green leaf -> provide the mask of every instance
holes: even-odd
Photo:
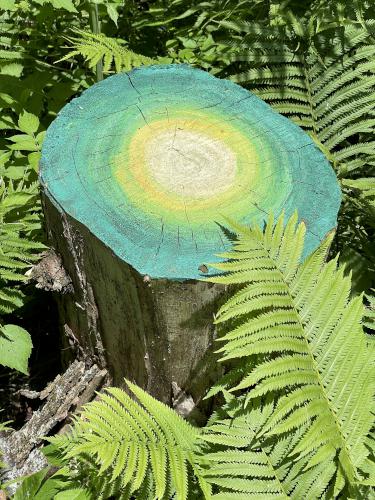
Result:
[[[12,11],[16,10],[15,4],[15,0],[2,0],[0,5],[0,9],[3,10],[8,10]]]
[[[34,142],[32,138],[27,134],[16,134],[9,137],[9,140],[15,143],[30,141],[30,140]]]
[[[5,166],[6,164],[9,160],[12,154],[10,151],[4,151],[0,152],[0,166]]]
[[[31,354],[32,347],[32,343],[30,335],[26,330],[16,325],[8,324],[1,327],[0,332],[0,364],[17,370],[25,374],[28,374],[28,360]]]
[[[33,170],[38,171],[39,162],[41,154],[40,152],[33,152],[29,154],[28,155],[28,160],[30,165]]]
[[[5,172],[6,178],[14,180],[18,180],[23,178],[25,174],[25,170],[23,166],[11,166],[7,168],[6,168]]]
[[[40,146],[43,143],[46,133],[45,129],[44,131],[41,132],[37,134],[36,139],[37,142]]]
[[[33,499],[48,471],[48,468],[45,468],[23,479],[21,484],[13,497],[13,500],[23,500],[27,498]]]
[[[118,25],[118,23],[117,23],[119,15],[117,11],[116,4],[108,3],[110,4],[106,4],[106,7],[108,15],[113,22],[114,22],[117,27]]]
[[[58,9],[60,9],[58,8],[64,9],[70,12],[74,12],[76,13],[78,12],[73,3],[72,0],[51,0],[52,6]]]
[[[88,491],[82,488],[73,488],[75,489],[71,489],[59,492],[58,494],[54,496],[54,500],[92,500],[92,497]]]
[[[1,67],[0,74],[5,75],[16,77],[20,77],[22,73],[24,66],[21,64],[12,62],[7,64],[1,65]]]
[[[43,483],[33,498],[33,500],[46,500],[55,499],[58,494],[67,487],[67,481],[53,477],[50,477]]]
[[[22,141],[18,141],[13,144],[9,146],[8,146],[10,150],[17,151],[38,151],[38,147],[35,143],[35,142],[31,137],[30,139]]]
[[[18,126],[21,131],[29,135],[32,135],[37,132],[38,129],[40,124],[38,117],[33,114],[26,111],[24,111],[20,116],[18,122]]]

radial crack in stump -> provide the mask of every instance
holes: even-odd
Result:
[[[223,294],[223,287],[196,281],[211,272],[207,264],[218,259],[215,254],[231,246],[230,238],[223,228],[228,218],[247,224],[262,223],[271,211],[277,217],[283,210],[287,218],[297,209],[307,228],[304,257],[316,248],[325,235],[335,227],[340,201],[340,190],[332,168],[308,135],[253,94],[233,83],[185,65],[166,65],[145,67],[111,77],[93,86],[63,109],[48,130],[42,153],[41,174],[48,231],[72,281],[75,293],[59,298],[62,319],[82,345],[82,352],[96,361],[107,364],[116,384],[120,384],[123,376],[133,379],[162,400],[170,402],[172,382],[198,401],[210,381],[211,346],[215,335],[211,319]]]

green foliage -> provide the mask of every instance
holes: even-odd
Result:
[[[91,497],[88,491],[84,488],[74,488],[74,482],[68,479],[62,470],[52,475],[51,476],[49,467],[48,467],[28,476],[24,476],[20,484],[12,498],[14,500],[23,500],[27,498],[35,500],[91,500]]]
[[[27,331],[20,327],[15,325],[8,324],[0,327],[0,364],[17,370],[25,374],[28,374],[28,360],[30,356],[32,347],[31,337]]]
[[[33,184],[26,188],[22,182],[15,188],[12,182],[6,187],[0,188],[1,195],[0,202],[0,314],[8,314],[23,304],[23,293],[21,289],[14,286],[15,283],[21,283],[27,281],[26,272],[37,259],[41,250],[46,247],[38,239],[40,228],[39,205],[37,186]]]
[[[340,177],[374,162],[374,154],[371,148],[374,128],[374,122],[371,112],[373,108],[373,93],[375,86],[373,57],[375,48],[367,28],[350,24],[343,33],[338,30],[326,36],[314,35],[313,25],[303,25],[303,19],[295,19],[291,27],[269,27],[259,24],[246,26],[242,25],[237,26],[238,31],[244,34],[243,41],[236,50],[235,60],[240,61],[244,71],[233,76],[234,80],[248,85],[263,99],[268,102],[278,111],[286,115],[307,130],[336,168]],[[360,139],[353,145],[350,140],[353,136]],[[333,44],[327,49],[327,43]],[[237,28],[233,22],[232,27]]]
[[[48,500],[52,499],[57,500],[90,500],[92,498],[87,490],[83,488],[74,488],[74,482],[70,480],[60,471],[48,478],[49,468],[47,467],[29,476],[24,477],[13,498],[13,500],[24,500],[26,497],[34,500]]]
[[[99,61],[103,61],[103,73],[109,73],[113,65],[116,72],[128,71],[135,67],[156,63],[150,58],[137,54],[125,47],[126,42],[122,40],[118,40],[108,37],[103,34],[96,34],[75,29],[74,33],[79,36],[70,36],[66,38],[74,49],[57,62],[60,62],[69,59],[77,55],[83,56],[89,68],[94,68]]]
[[[12,144],[8,143],[0,158],[1,181],[0,190],[0,344],[0,364],[16,369],[21,372],[27,374],[28,370],[27,364],[31,351],[31,339],[29,335],[23,328],[10,324],[4,324],[5,320],[1,321],[1,317],[12,313],[24,305],[26,297],[22,287],[28,280],[27,273],[38,258],[45,245],[40,241],[41,237],[40,205],[37,182],[33,181],[36,176],[36,169],[40,154],[40,148],[45,132],[38,132],[40,125],[39,119],[33,114],[25,111],[19,115],[16,127],[20,134],[15,134],[10,137]]]
[[[92,493],[103,499],[108,483],[112,485],[112,491],[121,492],[123,499],[135,494],[142,496],[146,487],[148,498],[162,498],[175,495],[179,499],[188,499],[188,472],[192,470],[201,491],[201,498],[209,497],[210,489],[196,464],[199,447],[200,431],[186,422],[167,406],[153,398],[134,384],[127,382],[127,386],[138,400],[139,405],[123,391],[116,388],[110,388],[101,394],[101,400],[88,404],[84,412],[84,418],[76,419],[73,431],[70,435],[56,436],[48,439],[51,443],[62,451],[65,460],[78,460],[78,465],[85,468],[88,464],[87,455],[95,460],[95,475],[99,479],[92,484]]]
[[[306,428],[285,435],[281,438],[275,438],[259,439],[258,435],[274,412],[274,403],[270,400],[248,406],[245,412],[239,408],[240,399],[235,405],[231,404],[214,416],[204,430],[203,438],[211,444],[211,451],[205,454],[205,458],[209,465],[206,470],[206,479],[219,487],[219,491],[213,498],[217,499],[256,498],[267,500],[276,499],[300,498],[319,499],[326,498],[325,494],[326,486],[334,474],[336,468],[332,462],[325,462],[307,468],[309,457],[304,457],[298,460],[292,460],[293,451]]]
[[[301,267],[299,259],[304,229],[292,221],[284,228],[280,220],[273,231],[271,220],[265,230],[237,228],[240,238],[219,268],[227,273],[214,279],[231,285],[235,293],[217,314],[217,324],[222,333],[219,352],[229,371],[211,390],[209,395],[221,393],[226,402],[203,429],[195,429],[135,386],[129,385],[139,404],[119,389],[109,389],[100,400],[88,405],[68,436],[54,438],[56,456],[48,458],[60,469],[50,478],[45,471],[26,479],[15,498],[68,499],[128,498],[137,490],[137,498],[182,498],[249,499],[290,498],[294,499],[373,498],[375,445],[372,398],[374,299],[369,291],[364,309],[361,296],[350,298],[350,275],[333,260],[325,264],[330,238]],[[0,7],[0,172],[0,311],[2,331],[8,332],[7,343],[15,327],[7,324],[27,299],[27,273],[43,248],[37,180],[38,162],[45,129],[67,101],[95,81],[94,67],[102,61],[106,74],[157,61],[186,62],[240,82],[305,129],[330,160],[339,175],[343,191],[343,203],[333,247],[352,274],[354,294],[374,286],[374,154],[374,5],[366,1],[274,0],[269,2],[237,0],[125,2],[84,2],[80,0],[2,0]],[[27,370],[26,348],[16,367]],[[67,54],[64,39],[70,42],[73,50]],[[91,17],[94,8],[97,15],[95,27]],[[362,333],[361,318],[369,336]]]
[[[225,379],[223,384],[213,390],[246,391],[245,404],[266,396],[276,400],[275,408],[260,432],[260,436],[281,438],[286,434],[305,428],[299,439],[294,443],[293,454],[298,461],[310,456],[307,468],[328,462],[331,467],[334,462],[339,479],[338,492],[345,486],[366,481],[369,452],[367,445],[368,436],[373,426],[374,351],[368,347],[367,338],[362,329],[361,322],[365,312],[361,295],[350,299],[350,276],[345,276],[343,268],[337,268],[337,257],[326,264],[325,259],[332,239],[332,235],[300,266],[305,228],[303,222],[296,227],[296,215],[284,226],[282,216],[274,227],[272,216],[269,220],[264,233],[258,228],[235,227],[239,236],[231,252],[223,254],[227,261],[212,266],[226,273],[206,279],[211,282],[243,285],[218,312],[215,323],[230,322],[231,328],[219,340],[225,344],[219,350],[222,362],[235,359],[244,364],[246,374]],[[331,477],[327,477],[327,487]]]
[[[281,113],[285,115],[307,131],[332,164],[341,180],[343,191],[343,203],[335,246],[336,250],[345,248],[344,260],[352,267],[362,267],[362,273],[371,273],[369,279],[375,279],[373,251],[367,245],[374,232],[374,141],[375,121],[373,112],[375,86],[373,33],[375,21],[364,18],[359,9],[354,13],[351,22],[332,10],[331,19],[324,17],[325,8],[318,9],[318,2],[312,2],[314,12],[305,12],[299,18],[291,13],[276,22],[228,22],[224,24],[236,34],[235,39],[228,44],[232,47],[232,80],[245,85]],[[369,285],[361,286],[358,279],[359,290]]]

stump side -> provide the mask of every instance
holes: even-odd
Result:
[[[214,379],[217,368],[212,345],[216,334],[213,325],[213,315],[225,295],[225,286],[195,281],[174,281],[163,279],[153,279],[141,275],[128,264],[120,259],[84,226],[57,208],[46,194],[43,198],[48,236],[51,244],[62,259],[63,266],[72,280],[73,293],[58,294],[59,313],[67,357],[76,356],[89,364],[96,363],[108,369],[114,385],[123,386],[124,377],[133,381],[163,402],[172,404],[172,382],[193,396],[194,401],[199,401]]]

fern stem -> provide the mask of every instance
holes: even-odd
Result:
[[[90,26],[92,33],[97,34],[101,34],[101,29],[98,10],[98,5],[95,3],[89,3],[89,14]],[[96,80],[99,81],[103,80],[103,63],[101,59],[96,65]]]

